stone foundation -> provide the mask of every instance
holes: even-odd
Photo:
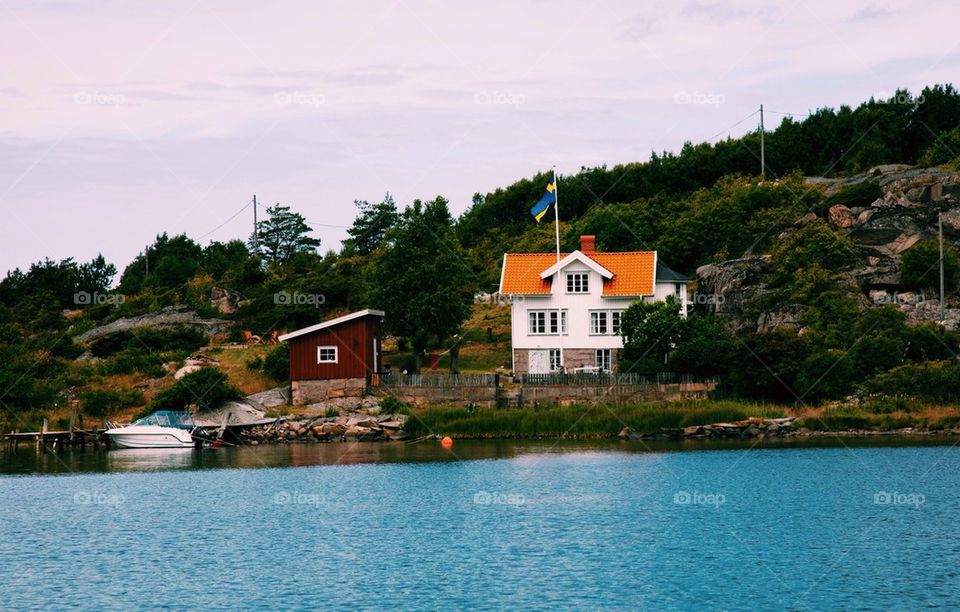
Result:
[[[352,378],[348,379],[310,380],[291,381],[292,401],[294,405],[300,405],[316,403],[332,399],[350,397],[362,397],[366,394],[367,388],[366,380],[362,378]]]

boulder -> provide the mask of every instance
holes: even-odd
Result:
[[[242,293],[230,289],[218,287],[212,287],[210,295],[210,303],[211,307],[216,308],[221,314],[235,314],[240,307],[249,302]]]
[[[841,204],[838,204],[831,207],[828,212],[828,221],[833,227],[842,229],[850,227],[855,224],[855,219],[851,211],[848,207]]]

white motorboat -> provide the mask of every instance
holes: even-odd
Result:
[[[148,416],[140,419],[127,426],[110,429],[105,432],[113,444],[119,448],[189,448],[194,446],[195,442],[192,434],[196,428],[192,416],[189,412],[167,411],[158,411]]]

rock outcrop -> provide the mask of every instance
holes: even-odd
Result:
[[[149,313],[129,318],[122,318],[102,326],[94,328],[75,337],[74,342],[81,344],[89,344],[100,339],[117,333],[146,328],[165,329],[184,327],[190,327],[199,330],[209,337],[213,338],[225,336],[229,330],[231,322],[219,319],[203,319],[194,311],[187,306],[178,305],[165,307],[155,313]]]
[[[869,204],[837,202],[826,211],[825,220],[833,229],[845,233],[854,244],[859,259],[855,266],[841,275],[840,284],[845,291],[860,298],[861,309],[887,304],[893,304],[903,310],[912,323],[935,322],[953,331],[960,328],[960,304],[949,303],[943,318],[939,315],[939,302],[936,295],[918,296],[901,286],[900,272],[903,254],[920,241],[937,238],[938,217],[942,212],[945,240],[952,241],[960,238],[960,174],[938,168],[916,169],[904,166],[888,165],[874,168],[864,174],[842,179],[809,179],[810,183],[822,186],[827,196],[842,200],[842,189],[868,181],[876,181],[882,195]],[[697,295],[703,298],[694,305],[697,309],[719,315],[736,331],[766,331],[783,327],[797,327],[805,307],[790,302],[785,293],[769,288],[768,256],[751,256],[700,267],[697,271]],[[800,227],[816,220],[817,215],[811,212],[798,219],[794,226]]]
[[[218,287],[212,287],[210,297],[210,303],[211,307],[217,308],[220,313],[229,315],[236,313],[240,307],[249,302],[244,295],[237,291],[231,289]]]

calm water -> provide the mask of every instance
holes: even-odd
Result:
[[[559,607],[784,609],[955,607],[960,600],[960,539],[957,534],[960,505],[960,449],[951,446],[734,448],[689,446],[646,449],[640,444],[555,445],[544,443],[457,443],[452,454],[431,444],[298,445],[186,452],[122,451],[36,456],[30,451],[0,456],[0,556],[0,607],[164,608],[548,608]]]

